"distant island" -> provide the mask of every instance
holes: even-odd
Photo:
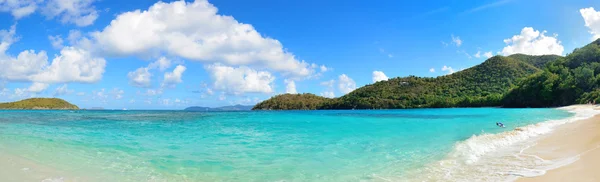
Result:
[[[0,103],[0,109],[17,110],[78,110],[79,107],[68,102],[64,100],[56,98],[32,98],[14,102]]]
[[[248,111],[252,109],[254,107],[252,106],[238,105],[234,105],[232,106],[226,106],[213,108],[209,107],[201,107],[199,106],[189,107],[183,110],[188,111]]]
[[[535,56],[516,54],[508,56],[495,56],[476,66],[448,75],[433,78],[412,76],[400,78],[394,78],[364,86],[338,98],[327,98],[311,94],[284,94],[275,96],[256,105],[252,110],[306,110],[329,109],[393,109],[416,108],[482,107],[555,107],[575,104],[594,103],[600,103],[600,38],[582,48],[578,48],[566,56],[549,55]]]

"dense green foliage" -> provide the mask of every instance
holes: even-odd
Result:
[[[507,57],[501,56],[492,57],[481,64],[471,68],[448,75],[434,78],[424,78],[412,76],[401,78],[395,78],[367,85],[339,98],[333,99],[324,98],[310,94],[294,95],[289,94],[277,96],[256,105],[254,109],[380,109],[413,108],[469,107],[499,106],[502,104],[503,95],[520,80],[535,73],[541,72],[541,68],[549,62],[559,59],[561,56],[529,56],[520,54]]]
[[[576,49],[570,54],[565,57],[552,62],[546,65],[543,72],[531,76],[521,82],[506,95],[503,104],[506,107],[541,107],[564,106],[579,103],[600,102],[600,39],[580,49]]]
[[[468,107],[499,106],[502,99],[502,95],[508,91],[510,87],[517,83],[517,79],[524,78],[541,70],[526,62],[509,57],[495,56],[481,64],[471,68],[452,74],[435,78],[421,78],[412,76],[404,78],[396,78],[362,87],[340,98],[335,100],[332,104],[326,105],[324,109],[371,109],[394,108]],[[522,56],[533,60],[540,57],[526,56]]]
[[[309,94],[284,94],[275,96],[270,99],[264,101],[254,106],[253,110],[313,110],[318,109],[325,103],[331,100],[331,99],[314,95],[315,94]]]
[[[507,57],[522,61],[538,68],[543,69],[546,65],[546,64],[559,59],[563,57],[556,55],[547,55],[537,56],[533,56],[522,54],[514,54]]]
[[[23,100],[20,101],[4,103],[0,103],[0,109],[62,109],[75,110],[79,109],[77,106],[70,103],[64,100],[56,98],[32,98]]]

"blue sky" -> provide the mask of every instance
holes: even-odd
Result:
[[[124,2],[113,0],[38,0],[0,1],[0,101],[13,101],[31,97],[56,97],[65,99],[84,108],[99,107],[118,109],[180,109],[189,106],[219,106],[237,104],[250,105],[278,94],[307,92],[330,97],[338,97],[358,87],[389,78],[413,75],[431,77],[443,75],[479,64],[492,55],[508,55],[516,53],[564,55],[600,37],[600,2],[577,0],[570,1],[514,0],[460,1],[331,1],[227,0],[167,1],[133,0]]]

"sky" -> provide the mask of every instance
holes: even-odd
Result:
[[[434,77],[449,74],[480,64],[491,56],[521,53],[533,55],[555,54],[564,55],[600,37],[600,1],[578,0],[551,1],[543,0],[480,0],[476,1],[442,0],[407,1],[377,0],[368,1],[316,0],[291,1],[271,0],[212,0],[164,1],[142,0],[0,0],[0,103],[35,97],[54,97],[64,99],[83,108],[100,107],[110,109],[180,109],[190,106],[206,106],[213,107],[238,104],[251,105],[279,94],[290,93],[311,93],[327,97],[339,97],[362,86],[391,78],[409,76]]]

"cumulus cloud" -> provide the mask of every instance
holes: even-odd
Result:
[[[32,80],[37,82],[52,83],[65,83],[69,82],[92,83],[99,81],[102,77],[106,63],[106,61],[102,58],[93,57],[89,52],[83,49],[72,47],[66,47],[61,50],[59,55],[53,59],[51,64],[36,75],[31,76]]]
[[[139,10],[127,12],[120,14],[106,27],[101,31],[91,33],[91,40],[93,46],[104,54],[113,55],[152,55],[164,52],[170,55],[177,56],[190,60],[208,62],[217,62],[225,65],[236,66],[248,66],[252,65],[277,71],[289,76],[304,77],[315,72],[309,64],[296,58],[294,54],[287,52],[279,41],[268,37],[264,37],[249,24],[240,23],[231,16],[219,15],[217,8],[205,0],[197,0],[193,2],[178,1],[169,3],[159,2],[153,5],[147,10]]]
[[[171,64],[171,60],[168,59],[164,57],[160,57],[158,60],[152,63],[148,66],[148,68],[153,69],[157,68],[161,71],[165,71],[166,69],[170,68]]]
[[[209,73],[214,82],[212,88],[226,92],[230,94],[255,93],[273,93],[273,82],[275,78],[270,72],[264,71],[259,71],[243,66],[236,68],[223,65],[219,64],[206,65],[205,68]]]
[[[64,47],[63,42],[64,42],[61,36],[59,35],[53,36],[49,35],[51,36],[48,36],[48,38],[53,48],[58,49],[60,49]]]
[[[449,74],[451,74],[455,72],[455,70],[451,67],[444,65],[441,70],[444,71],[445,71]]]
[[[488,58],[489,58],[493,57],[492,52],[484,52],[478,51],[475,55],[474,53],[474,57],[479,58],[483,57]]]
[[[93,4],[94,0],[19,0],[0,0],[0,12],[10,12],[15,19],[20,19],[34,13],[39,9],[41,9],[42,14],[46,16],[47,18],[52,19],[56,18],[63,23],[71,23],[80,26],[87,26],[92,24],[98,18],[98,13]]]
[[[379,81],[383,81],[388,80],[388,77],[381,71],[375,71],[372,73],[372,77],[373,83],[375,83]]]
[[[91,25],[98,17],[98,13],[92,3],[96,0],[49,0],[46,4],[42,11],[45,16],[49,18],[55,18],[64,23],[71,23],[81,27]]]
[[[50,84],[42,83],[38,83],[36,82],[32,84],[26,91],[34,93],[39,93],[47,89],[49,85]]]
[[[588,8],[584,8],[579,10],[585,22],[585,26],[589,28],[589,32],[593,35],[593,39],[599,39],[600,37],[600,11],[597,11],[592,7]]]
[[[129,79],[129,84],[135,87],[150,87],[151,85],[151,80],[152,74],[150,73],[148,68],[144,67],[140,68],[139,68],[134,71],[128,73],[127,76]]]
[[[546,31],[542,31],[542,32],[535,30],[531,27],[524,27],[519,35],[515,35],[509,39],[505,39],[504,41],[508,46],[504,47],[501,53],[506,56],[519,53],[531,55],[547,55],[551,54],[558,55],[563,55],[564,48],[561,44],[561,42],[557,39],[557,35],[551,36],[545,36]]]
[[[319,84],[326,87],[326,90],[320,93],[321,96],[330,98],[334,98],[335,96],[334,90],[335,80],[332,79],[332,80],[322,82]]]
[[[494,56],[493,55],[491,51],[489,52],[485,52],[484,55],[486,58],[490,58]]]
[[[37,5],[37,1],[35,0],[0,0],[0,12],[10,12],[16,20],[27,16],[35,12],[38,7]]]
[[[0,79],[8,81],[28,81],[40,83],[67,83],[71,82],[88,83],[98,82],[102,77],[106,63],[104,59],[94,57],[87,51],[83,49],[72,47],[63,47],[58,55],[50,62],[45,51],[41,51],[37,53],[33,50],[24,50],[15,57],[6,53],[8,49],[16,40],[15,35],[17,26],[13,25],[9,30],[0,30]]]
[[[284,82],[286,85],[286,93],[293,94],[297,94],[298,92],[297,93],[295,82],[292,80],[285,79]]]
[[[185,72],[186,68],[185,66],[179,65],[175,67],[175,69],[171,72],[166,72],[164,75],[164,79],[162,83],[162,87],[176,87],[174,86],[182,82],[182,74]]]
[[[341,93],[346,94],[351,92],[355,90],[356,88],[356,83],[353,79],[349,77],[345,74],[343,74],[339,76],[338,85],[338,87]]]
[[[158,69],[163,72],[171,66],[171,61],[165,57],[161,57],[155,61],[151,63],[146,67],[141,67],[133,71],[129,72],[127,76],[129,80],[129,84],[135,87],[146,88],[151,87],[151,83],[153,74],[149,71],[156,69]],[[163,80],[167,82],[177,81],[175,76],[179,76],[172,73],[169,74],[169,79],[176,79],[174,80]],[[180,70],[183,69],[182,74],[184,70],[185,72],[185,67],[181,66],[178,71],[182,71]],[[165,86],[173,86],[170,82]],[[181,80],[181,77],[178,78]]]
[[[430,68],[429,71],[429,72],[434,73],[435,71],[435,69],[434,68]]]

